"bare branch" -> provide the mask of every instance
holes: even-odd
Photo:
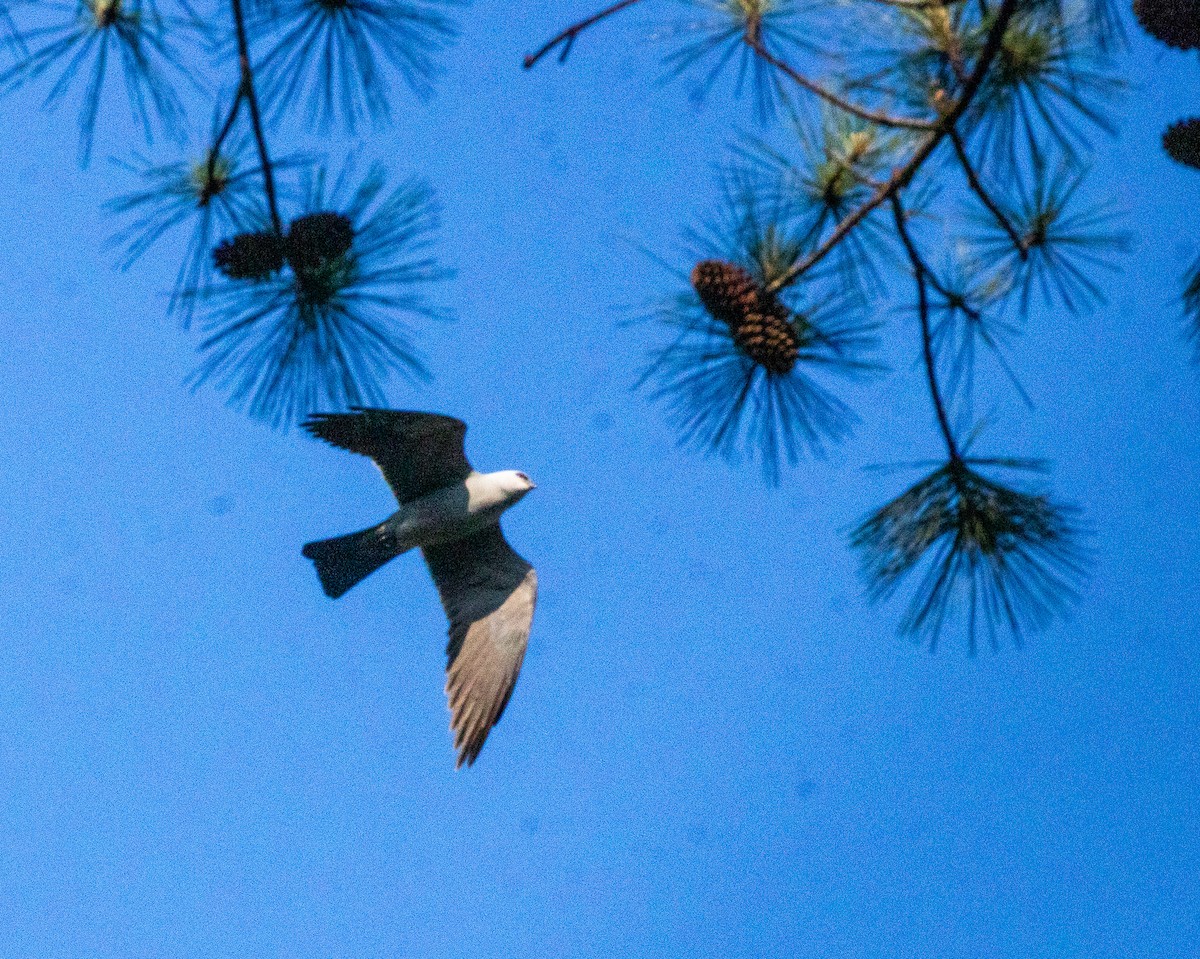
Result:
[[[1028,259],[1028,248],[1026,242],[1017,232],[1011,222],[984,188],[970,161],[961,138],[956,129],[952,129],[948,134],[970,186],[1004,231],[1008,234],[1021,258]]]
[[[924,363],[931,397],[940,428],[952,461],[962,460],[950,425],[937,379],[932,344],[932,336],[929,315],[929,306],[926,280],[933,275],[922,259],[909,233],[902,203],[898,195],[894,194],[890,197],[896,228],[910,260],[917,286]]]
[[[278,210],[272,165],[269,156],[261,119],[252,70],[244,15],[241,0],[231,0],[235,23],[241,75],[241,82],[238,97],[245,97],[249,110],[262,170],[265,191],[273,227],[277,234],[283,235],[282,223]]]
[[[923,10],[945,8],[951,6],[955,0],[871,0],[876,3],[893,8],[909,10]]]
[[[604,19],[639,2],[639,0],[618,0],[620,1],[591,16],[565,29],[545,44],[536,52],[525,57],[523,63],[524,69],[530,69],[547,54],[559,46],[563,48],[558,58],[560,63],[565,61],[578,35],[585,30]]]
[[[933,153],[969,107],[998,51],[1005,31],[1017,7],[1017,0],[1003,0],[979,57],[958,98],[929,133],[918,145],[907,163],[893,171],[892,175],[880,185],[876,192],[842,220],[822,245],[773,281],[768,288],[770,292],[775,292],[791,284],[822,260],[848,236],[868,215],[906,186],[921,166]]]
[[[216,167],[220,153],[220,149],[233,127],[239,113],[244,96],[241,83],[226,119],[213,142],[210,146],[206,171],[205,182],[211,182],[215,174]]]
[[[865,107],[846,99],[794,69],[791,65],[771,54],[763,44],[760,27],[756,21],[747,25],[744,37],[745,42],[761,59],[782,72],[804,89],[847,113],[881,126],[911,130],[928,131],[935,129],[937,125],[936,121],[907,117],[897,116]]]
[[[978,321],[982,319],[982,314],[981,310],[967,302],[964,295],[960,292],[950,290],[942,282],[934,271],[926,266],[926,272],[930,285],[946,300],[948,304],[958,309],[971,320]]]

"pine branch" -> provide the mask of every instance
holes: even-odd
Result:
[[[793,283],[822,260],[848,236],[870,213],[889,200],[908,184],[916,173],[955,126],[970,106],[998,52],[1006,29],[1018,6],[1017,0],[1003,0],[973,71],[963,86],[960,96],[917,147],[908,162],[895,170],[870,198],[840,221],[838,225],[822,245],[775,280],[769,289],[775,292]]]
[[[754,20],[747,24],[744,40],[757,56],[786,75],[802,88],[846,113],[881,126],[902,129],[928,131],[936,128],[937,122],[917,118],[897,116],[868,108],[848,100],[796,70],[789,64],[770,53],[763,44],[760,21]]]
[[[950,6],[954,0],[870,0],[881,5],[897,9],[915,11],[944,8]]]
[[[210,147],[205,176],[206,181],[211,181],[214,176],[222,145],[232,130],[238,116],[244,97],[242,84],[239,87],[227,117]]]
[[[937,379],[932,343],[927,285],[927,277],[934,276],[921,257],[908,230],[902,202],[897,194],[893,194],[890,199],[897,231],[910,260],[918,291],[918,304],[922,338],[922,351],[930,395],[951,462],[959,462],[962,458],[951,428]]]
[[[261,118],[250,58],[245,21],[241,0],[231,0],[235,23],[241,76],[238,98],[235,102],[235,109],[243,96],[249,109],[257,149],[259,154],[267,203],[274,230],[279,235],[283,236],[283,226],[278,210],[272,165],[269,155]]]
[[[1009,219],[983,186],[967,154],[960,135],[956,128],[949,131],[949,137],[971,188],[1011,240],[1022,261],[1028,257],[1028,247],[1026,241],[1016,230]]]
[[[542,46],[538,51],[525,57],[523,63],[524,69],[530,69],[547,54],[561,45],[563,48],[558,58],[560,63],[565,62],[577,36],[588,28],[614,14],[634,5],[640,0],[620,0],[617,3],[565,29]]]

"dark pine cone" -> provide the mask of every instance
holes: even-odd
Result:
[[[728,326],[736,344],[747,356],[771,373],[785,374],[791,371],[798,358],[798,340],[790,320],[790,313],[773,294],[762,288],[748,271],[734,264],[717,260],[708,260],[697,263],[691,274],[691,281],[704,306],[711,315]]]
[[[284,260],[283,239],[272,231],[240,233],[230,240],[223,240],[213,251],[214,266],[227,277],[237,280],[264,280],[282,268]]]
[[[335,212],[318,212],[298,217],[291,224],[287,240],[287,257],[294,270],[315,269],[338,259],[348,252],[353,242],[354,232],[352,222],[345,216]]]
[[[1172,47],[1183,50],[1200,48],[1200,0],[1133,0],[1133,10],[1142,27],[1155,38]]]
[[[1177,162],[1200,169],[1200,118],[1189,118],[1170,125],[1163,136],[1163,146],[1167,154]]]

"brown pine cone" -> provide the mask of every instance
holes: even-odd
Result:
[[[696,264],[691,275],[691,282],[707,311],[715,318],[729,327],[735,343],[748,357],[771,373],[781,375],[790,372],[798,358],[798,340],[790,319],[790,313],[773,294],[761,287],[747,270],[734,264],[717,260],[706,260]]]

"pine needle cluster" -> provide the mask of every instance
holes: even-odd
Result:
[[[1028,402],[1006,351],[1037,312],[1090,314],[1102,300],[1102,277],[1124,245],[1110,210],[1087,199],[1088,152],[1109,130],[1106,106],[1121,89],[1111,58],[1123,40],[1110,0],[680,0],[676,18],[660,32],[667,74],[688,76],[701,94],[721,85],[749,98],[761,131],[733,149],[722,207],[669,266],[678,288],[651,313],[659,335],[638,386],[664,409],[684,445],[757,466],[768,483],[848,437],[857,419],[845,386],[878,368],[868,354],[890,303],[895,335],[920,363],[936,440],[945,450],[936,471],[870,516],[853,535],[873,597],[889,595],[904,581],[918,584],[902,628],[935,637],[954,608],[965,610],[973,650],[977,618],[1020,637],[1062,609],[1082,578],[1069,510],[987,474],[1024,467],[1017,458],[968,459],[977,363],[990,358]],[[149,140],[170,144],[170,156],[136,155],[121,166],[140,183],[111,202],[127,223],[117,235],[127,267],[171,236],[185,237],[168,311],[203,334],[193,384],[212,384],[253,417],[284,427],[320,406],[379,403],[389,375],[424,377],[415,342],[419,325],[441,314],[424,299],[428,285],[447,276],[431,255],[437,215],[430,190],[415,179],[389,190],[377,166],[327,180],[327,156],[272,156],[270,142],[280,124],[356,132],[390,118],[398,87],[424,97],[455,31],[456,0],[228,0],[227,16],[199,18],[185,0],[51,0],[2,8],[0,91],[41,84],[49,105],[77,98],[81,161],[92,155],[102,104],[119,99]],[[1137,20],[1164,43],[1183,50],[1200,47],[1194,0],[1135,0]],[[528,68],[554,50],[563,61],[582,32],[641,1],[619,0],[554,37],[524,62]],[[1166,130],[1162,147],[1179,163],[1200,167],[1200,121],[1184,120]],[[1199,260],[1187,279],[1183,303],[1200,344]],[[213,117],[197,147],[184,147],[197,100]]]
[[[283,236],[269,229],[238,234],[214,249],[216,266],[230,281],[208,291],[201,364],[191,380],[196,386],[210,381],[227,390],[233,404],[274,425],[292,424],[315,409],[378,405],[384,400],[381,385],[393,371],[420,381],[428,376],[411,342],[413,331],[403,316],[435,319],[441,314],[421,296],[421,287],[447,276],[428,253],[437,224],[437,210],[429,187],[415,179],[387,191],[382,170],[376,168],[355,185],[352,174],[343,174],[330,185],[321,171],[305,191],[304,213],[292,220]]]
[[[889,300],[926,383],[935,434],[945,453],[936,471],[863,521],[852,537],[874,598],[890,595],[904,582],[916,584],[902,628],[934,640],[954,611],[962,611],[973,651],[978,627],[993,640],[1006,630],[1018,639],[1062,612],[1084,577],[1070,510],[984,473],[1022,468],[1013,457],[968,459],[977,365],[990,358],[1024,401],[1031,402],[1007,353],[1035,313],[1091,314],[1103,300],[1103,277],[1125,245],[1111,209],[1087,198],[1087,160],[1096,138],[1111,134],[1106,108],[1122,88],[1112,58],[1123,42],[1119,17],[1106,0],[859,0],[793,5],[782,0],[688,0],[675,28],[664,30],[667,69],[749,96],[766,131],[735,146],[723,211],[671,270],[686,286],[655,314],[670,337],[655,351],[639,385],[667,411],[685,445],[760,464],[769,482],[782,482],[785,468],[847,436],[856,416],[831,379],[865,373],[866,315],[879,320]],[[567,52],[583,31],[637,1],[626,0],[562,32],[525,62],[528,67],[552,50]],[[1173,155],[1190,156],[1192,129],[1182,126],[1168,137]],[[1200,274],[1188,289],[1200,332]]]
[[[200,17],[186,0],[49,0],[1,8],[0,26],[10,62],[0,70],[0,93],[35,84],[45,86],[47,107],[71,97],[79,102],[80,162],[90,162],[100,117],[113,106],[129,110],[151,149],[116,162],[136,184],[110,201],[109,209],[124,221],[113,237],[127,269],[169,238],[183,253],[168,302],[168,314],[202,328],[201,362],[190,382],[224,388],[232,404],[275,426],[288,426],[322,405],[382,402],[384,383],[393,371],[419,379],[427,375],[416,355],[412,323],[441,315],[424,301],[424,286],[447,275],[432,259],[431,242],[437,219],[430,189],[414,178],[387,192],[382,171],[374,165],[355,182],[351,171],[327,185],[324,155],[271,155],[270,143],[278,125],[298,121],[326,132],[337,126],[349,132],[389,117],[398,84],[425,96],[437,69],[437,57],[455,37],[454,0],[223,0],[215,16]],[[189,137],[189,116],[198,105],[213,117],[203,135]],[[343,160],[347,172],[356,169],[352,155]]]
[[[1027,470],[1040,468],[1040,464],[1015,461],[986,461],[953,457],[860,523],[851,536],[852,545],[859,551],[873,598],[888,598],[911,579],[917,581],[900,627],[903,632],[925,639],[934,648],[956,601],[960,604],[970,651],[974,655],[981,630],[995,651],[1002,629],[1019,643],[1024,634],[1041,628],[1071,600],[1084,577],[1085,568],[1072,508],[1055,504],[1046,494],[1025,492],[986,477],[980,470],[988,467]]]
[[[793,213],[765,199],[744,182],[732,182],[722,214],[709,228],[691,233],[687,247],[692,265],[686,274],[671,268],[681,285],[677,293],[651,310],[650,317],[667,336],[641,374],[638,386],[664,405],[684,444],[716,452],[731,461],[757,460],[767,482],[779,483],[781,465],[798,463],[804,451],[817,455],[850,435],[857,416],[832,389],[832,382],[858,379],[875,368],[869,357],[874,342],[874,325],[861,317],[862,299],[816,279],[804,286],[775,291],[774,285],[808,250]]]

